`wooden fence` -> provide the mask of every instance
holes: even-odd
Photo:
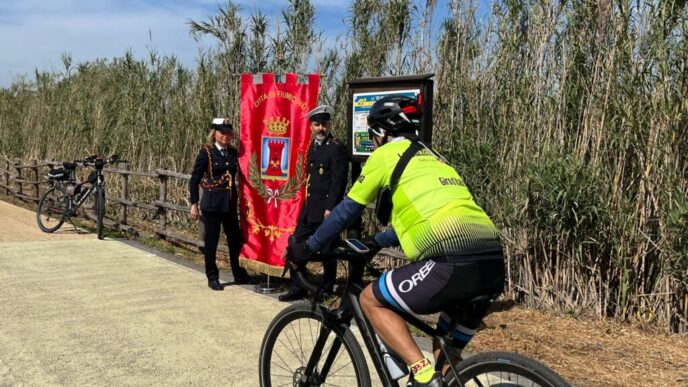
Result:
[[[190,207],[168,202],[168,185],[169,179],[175,179],[182,180],[188,184],[191,175],[163,169],[157,169],[153,172],[130,171],[126,166],[120,169],[104,168],[103,173],[121,175],[121,185],[120,196],[105,195],[108,203],[117,203],[120,207],[119,216],[113,218],[109,213],[104,222],[105,227],[139,235],[149,235],[149,232],[137,228],[129,223],[129,208],[135,208],[152,212],[157,219],[157,224],[148,224],[154,232],[153,236],[159,238],[187,244],[198,247],[203,247],[205,243],[201,239],[186,236],[178,231],[168,227],[167,217],[169,212],[190,213]],[[41,162],[34,160],[26,162],[16,159],[10,159],[2,154],[0,162],[4,162],[6,168],[0,168],[0,172],[4,177],[0,182],[0,192],[4,189],[6,195],[10,195],[26,202],[38,203],[42,194],[47,190],[48,182],[45,178],[49,169],[56,166],[61,166],[63,162],[46,160]],[[159,188],[159,194],[158,199],[148,203],[133,201],[129,196],[129,182],[131,176],[157,180]],[[382,265],[386,267],[396,267],[405,260],[404,254],[398,250],[388,249],[383,249],[380,253],[383,260]],[[83,215],[91,220],[95,221],[95,214],[91,211],[83,211]],[[222,243],[217,249],[228,255],[228,247]]]

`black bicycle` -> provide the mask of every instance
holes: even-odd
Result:
[[[409,373],[404,363],[375,333],[362,311],[359,301],[359,296],[363,288],[363,275],[366,270],[375,277],[379,277],[381,273],[369,264],[374,254],[360,254],[349,248],[340,247],[332,253],[315,255],[312,260],[338,259],[348,262],[348,276],[339,307],[333,310],[314,300],[321,299],[323,289],[307,280],[302,273],[296,271],[296,281],[309,291],[309,301],[294,304],[286,308],[275,317],[269,326],[262,342],[259,360],[260,385],[264,387],[291,386],[371,386],[370,374],[364,354],[351,328],[351,324],[354,320],[383,386],[397,386],[399,380]],[[567,382],[553,371],[537,361],[514,353],[500,352],[487,352],[473,355],[454,364],[450,364],[444,380],[445,386],[570,386]],[[406,321],[440,342],[441,354],[435,364],[437,370],[443,369],[451,352],[451,335],[457,322],[452,320],[448,334],[443,334],[412,315],[404,315]],[[480,303],[492,302],[493,296],[487,294],[479,296],[455,306],[453,316]]]
[[[39,202],[37,210],[37,222],[40,229],[45,232],[50,233],[55,232],[67,221],[71,222],[71,218],[76,216],[77,211],[86,201],[89,197],[93,197],[96,217],[98,239],[103,239],[103,220],[106,208],[105,193],[105,180],[102,172],[105,165],[116,163],[127,163],[123,160],[119,160],[118,156],[114,155],[106,159],[100,156],[94,155],[81,160],[63,163],[63,168],[50,170],[47,177],[52,187],[45,192]],[[80,164],[94,169],[85,181],[79,182],[74,171]]]

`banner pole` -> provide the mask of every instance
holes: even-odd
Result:
[[[266,274],[266,281],[265,283],[261,283],[255,286],[255,292],[262,294],[266,294],[278,292],[278,288],[274,286],[271,286],[270,281],[271,276],[268,274]]]

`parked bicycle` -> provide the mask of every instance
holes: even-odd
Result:
[[[371,379],[365,356],[351,328],[351,324],[354,320],[383,386],[398,386],[397,381],[409,374],[407,366],[375,333],[371,325],[363,313],[359,301],[359,296],[363,288],[363,276],[366,269],[376,278],[382,274],[369,264],[374,254],[360,254],[350,248],[340,247],[331,253],[315,255],[311,260],[321,260],[336,259],[348,262],[348,276],[339,307],[332,310],[314,300],[321,299],[324,290],[306,279],[302,273],[296,272],[296,281],[309,292],[309,301],[292,305],[286,308],[275,317],[269,326],[262,342],[259,359],[260,384],[264,387],[289,386],[322,386],[327,385],[356,386],[371,386]],[[567,382],[550,369],[536,361],[514,353],[500,352],[487,352],[473,355],[455,364],[450,364],[444,380],[445,386],[570,386]],[[457,322],[452,320],[448,334],[443,334],[412,315],[405,315],[406,321],[440,342],[441,354],[436,362],[435,370],[442,370],[451,352],[451,335]],[[455,315],[479,303],[492,302],[492,296],[485,294],[455,305]]]
[[[100,156],[94,155],[81,160],[76,160],[72,162],[64,162],[62,168],[50,170],[47,177],[52,187],[44,193],[39,202],[37,210],[37,222],[40,229],[45,232],[50,233],[55,232],[67,221],[71,222],[71,218],[75,216],[78,210],[92,194],[96,215],[97,231],[98,239],[103,239],[103,220],[106,208],[105,191],[105,180],[102,172],[105,165],[110,164],[127,162],[114,155],[106,159]],[[79,164],[94,168],[85,181],[79,182],[74,172]]]

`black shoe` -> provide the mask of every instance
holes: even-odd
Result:
[[[222,291],[224,288],[222,284],[216,279],[212,279],[214,280],[208,280],[208,287],[216,291]]]
[[[307,294],[308,293],[304,290],[299,288],[291,288],[287,293],[279,296],[278,299],[280,301],[287,302],[299,300],[304,298]]]
[[[441,372],[437,371],[436,371],[431,379],[431,380],[426,383],[422,383],[415,380],[413,382],[412,386],[415,387],[441,387],[445,384],[444,383]]]
[[[247,275],[243,275],[245,276],[235,276],[234,279],[234,284],[237,285],[250,284],[253,282],[251,277]]]

